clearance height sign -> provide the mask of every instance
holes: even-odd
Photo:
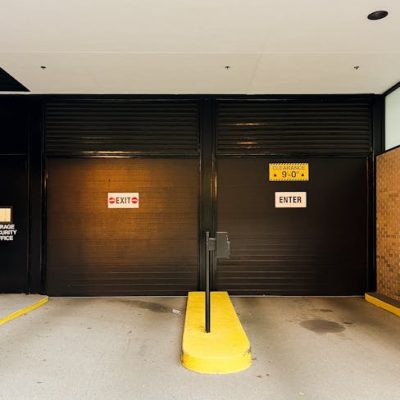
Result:
[[[309,181],[309,167],[308,163],[269,163],[269,181]]]
[[[139,208],[139,193],[135,192],[129,192],[125,193],[108,193],[108,201],[107,199],[108,208]]]

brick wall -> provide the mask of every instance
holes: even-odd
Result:
[[[400,301],[400,148],[397,148],[377,157],[377,287],[378,293],[391,297],[393,299]]]

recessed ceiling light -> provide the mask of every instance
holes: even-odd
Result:
[[[379,11],[375,11],[369,14],[368,17],[369,20],[379,20],[384,18],[388,15],[388,11],[382,10],[377,10]]]

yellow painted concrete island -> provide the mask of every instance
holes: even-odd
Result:
[[[227,292],[211,292],[211,332],[206,334],[204,326],[205,296],[204,292],[190,292],[188,298],[184,331],[182,349],[182,362],[183,366],[193,371],[210,374],[224,374],[242,371],[248,368],[251,364],[251,360],[250,343],[235,311]]]

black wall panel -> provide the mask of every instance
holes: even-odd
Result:
[[[28,115],[29,105],[25,98],[5,96],[0,98],[0,187],[0,206],[11,206],[13,210],[13,223],[17,231],[13,241],[0,241],[0,292],[20,292],[28,290],[28,235],[29,223],[28,212],[29,204],[28,167],[29,119]]]
[[[47,287],[49,295],[186,295],[188,290],[197,290],[199,272],[198,237],[199,161],[188,159],[94,159],[87,160],[71,159],[49,159],[48,164],[48,181],[47,201],[48,205],[47,238]],[[107,209],[107,192],[139,192],[141,206],[137,209]]]
[[[367,232],[368,198],[366,159],[326,158],[285,159],[267,158],[237,159],[218,159],[218,230],[229,232],[232,244],[232,256],[230,260],[220,260],[216,273],[216,288],[235,294],[310,295],[361,295],[366,288],[368,230]],[[270,182],[268,176],[268,162],[309,162],[310,182]],[[274,192],[307,192],[307,208],[275,208]]]
[[[28,126],[29,122],[28,117],[28,110],[29,106],[26,100],[24,99],[13,97],[0,98],[0,120],[1,134],[0,155],[3,154],[9,155],[14,154],[27,154],[28,150]]]

